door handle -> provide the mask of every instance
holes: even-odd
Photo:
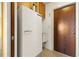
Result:
[[[24,31],[24,33],[27,32],[33,32],[31,30],[28,30]]]
[[[12,40],[14,40],[14,36],[12,34]]]

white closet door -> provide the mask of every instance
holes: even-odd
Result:
[[[41,36],[42,38],[41,33],[42,35],[41,30],[41,23],[39,22],[42,22],[37,20],[41,20],[41,17],[37,15],[38,14],[29,9],[23,6],[22,7],[22,38],[21,43],[22,41],[21,46],[21,56],[28,57],[33,57],[38,55],[42,50],[42,40]],[[39,32],[39,30],[40,30],[40,31]]]

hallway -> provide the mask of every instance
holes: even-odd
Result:
[[[8,16],[6,16],[7,18],[3,20],[7,21],[9,22],[3,22],[8,24],[6,24],[3,24],[5,29],[8,29],[4,31],[7,32],[2,34],[6,34],[6,37],[2,39],[5,40],[3,42],[4,44],[6,40],[6,44],[0,46],[4,46],[3,49],[4,51],[7,57],[8,56],[15,57],[13,56],[22,57],[72,57],[70,56],[74,57],[79,56],[79,50],[78,52],[79,44],[79,36],[78,38],[79,34],[79,28],[78,28],[79,19],[76,19],[76,13],[79,12],[78,10],[79,4],[77,8],[77,5],[79,3],[72,3],[74,2],[69,3],[61,2],[54,2],[50,3],[49,1],[49,3],[43,2],[24,2],[26,3],[21,2],[15,3],[13,1],[13,5],[12,3],[8,3],[4,4],[6,8],[5,7],[4,14],[5,14]],[[36,5],[37,6],[36,9],[32,9],[35,8]],[[2,50],[0,50],[1,51],[0,54],[2,54]],[[5,48],[9,48],[7,49],[5,51]],[[6,25],[8,26],[5,28]],[[2,32],[1,30],[0,34]],[[6,14],[10,14],[8,15]],[[8,54],[7,52],[8,50]],[[30,6],[31,5],[33,6]],[[9,12],[10,11],[12,12]],[[3,38],[0,38],[1,39]]]

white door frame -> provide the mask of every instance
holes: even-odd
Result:
[[[14,15],[15,13],[15,17],[14,24],[15,22],[14,27],[14,32],[15,30],[14,35],[14,43],[15,41],[14,46],[15,50],[14,48],[15,52],[14,53],[15,55],[13,56],[17,57],[17,2],[14,2],[15,8],[14,7],[15,11]]]

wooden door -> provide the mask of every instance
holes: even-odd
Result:
[[[75,32],[76,25],[75,21],[76,21],[75,15],[76,11],[75,12],[76,7],[75,9],[75,4],[71,4],[71,5],[66,6],[55,10],[54,13],[54,50],[55,50],[68,55],[71,56],[75,56],[76,51],[75,53],[76,49],[76,39],[75,34],[76,36],[76,30]]]
[[[14,57],[14,2],[11,2],[11,57]]]

